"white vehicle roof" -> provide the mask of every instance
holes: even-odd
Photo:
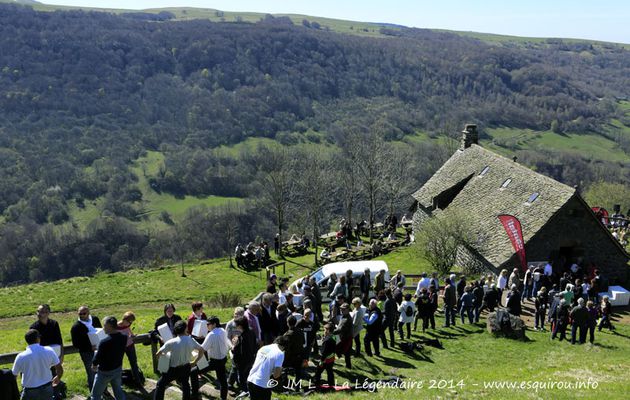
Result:
[[[355,261],[337,262],[324,265],[322,268],[323,275],[328,278],[333,272],[338,276],[345,274],[346,271],[350,269],[355,274],[364,272],[367,267],[373,273],[377,273],[381,270],[388,272],[388,267],[385,261],[379,260],[370,260],[368,261]]]

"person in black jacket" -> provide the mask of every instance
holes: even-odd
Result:
[[[87,377],[88,389],[91,390],[94,380],[94,372],[92,369],[92,361],[94,357],[94,351],[96,350],[96,346],[91,343],[88,333],[96,333],[96,328],[102,328],[100,320],[95,316],[91,316],[88,306],[83,305],[78,310],[78,319],[71,328],[71,337],[73,346],[79,351],[80,356],[85,368]]]
[[[366,332],[364,339],[364,344],[366,353],[368,356],[372,356],[371,346],[374,346],[374,353],[376,356],[380,356],[379,345],[379,338],[382,326],[382,319],[381,310],[378,308],[376,299],[371,299],[369,303],[369,307],[364,317],[364,321],[367,323]]]
[[[511,292],[510,292],[506,307],[509,313],[516,316],[520,316],[522,311],[521,304],[521,297],[519,291],[514,283],[511,288]]]
[[[105,317],[103,321],[105,333],[110,335],[99,343],[97,351],[92,362],[92,368],[96,373],[91,393],[91,400],[101,400],[103,394],[107,386],[110,382],[116,399],[121,400],[126,398],[122,388],[122,365],[127,343],[127,337],[116,330],[118,322],[114,316],[109,317]]]
[[[397,311],[398,306],[392,295],[392,291],[389,288],[385,290],[386,299],[384,303],[384,323],[386,327],[389,331],[389,336],[390,346],[393,348],[395,345],[395,332],[397,327],[396,325],[398,320]]]
[[[583,298],[579,298],[577,302],[578,305],[573,308],[570,313],[570,317],[572,318],[571,341],[571,345],[576,343],[576,336],[579,328],[579,343],[584,344],[586,340],[586,336],[588,327],[589,314],[584,304],[585,303]]]
[[[234,320],[236,331],[241,332],[231,339],[233,346],[232,351],[233,358],[232,363],[236,366],[238,381],[241,391],[247,391],[247,378],[255,360],[256,354],[258,348],[254,332],[250,328],[247,319],[243,317],[239,317]]]
[[[560,335],[559,341],[566,339],[566,329],[568,324],[569,316],[569,305],[567,304],[565,299],[560,299],[559,303],[555,309],[553,326],[551,339],[554,340],[559,331]]]
[[[283,336],[287,338],[287,343],[285,347],[285,355],[283,363],[283,368],[294,368],[296,377],[297,379],[301,379],[301,374],[303,362],[303,353],[305,342],[304,337],[304,333],[297,325],[297,320],[295,316],[292,315],[287,318],[288,331]]]
[[[492,313],[499,303],[499,293],[496,287],[496,283],[492,283],[489,288],[485,293],[483,299],[483,308],[488,309]]]
[[[535,307],[536,311],[535,316],[535,330],[544,330],[544,323],[545,317],[549,302],[548,301],[548,296],[546,288],[544,285],[536,295],[534,302]]]
[[[353,323],[349,311],[349,305],[345,303],[340,306],[341,314],[341,320],[332,334],[339,335],[340,340],[336,347],[337,356],[340,357],[343,353],[345,359],[346,368],[351,369],[351,351],[353,336]]]
[[[457,309],[458,311],[461,307],[461,299],[464,293],[465,293],[466,283],[466,277],[462,276],[456,285],[457,303]]]
[[[175,314],[176,308],[172,303],[168,303],[164,305],[164,315],[160,317],[154,322],[154,328],[157,332],[158,327],[166,323],[174,337],[174,327],[176,322],[182,320],[181,316]],[[160,338],[162,345],[164,341]]]
[[[259,316],[259,322],[263,341],[265,345],[271,344],[278,334],[278,323],[276,313],[276,305],[272,302],[273,296],[267,292],[262,298],[261,309]]]
[[[484,291],[482,282],[478,281],[474,281],[474,287],[472,292],[474,299],[474,315],[475,323],[479,322],[481,312],[483,304]]]
[[[371,280],[370,269],[366,268],[363,275],[359,278],[359,285],[361,294],[361,298],[363,305],[368,305],[369,292],[372,285]]]
[[[314,379],[314,383],[318,385],[322,374],[325,369],[327,372],[327,382],[329,386],[334,386],[335,381],[333,368],[335,359],[335,351],[336,343],[332,333],[334,328],[332,324],[329,323],[324,326],[324,336],[322,340],[322,344],[319,365],[318,363]]]
[[[427,288],[423,286],[420,296],[416,299],[415,303],[417,311],[414,320],[414,331],[417,331],[417,325],[418,319],[422,319],[422,332],[424,333],[428,327],[429,317],[432,307],[431,301],[428,294]]]
[[[0,372],[0,392],[4,395],[3,399],[10,400],[20,400],[20,392],[18,388],[17,381],[11,370],[7,369],[2,369]]]

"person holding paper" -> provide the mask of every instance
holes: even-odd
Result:
[[[193,330],[195,325],[195,321],[200,320],[207,320],[207,316],[203,311],[203,303],[199,302],[195,302],[191,304],[192,310],[192,314],[188,317],[187,322],[187,333],[200,343],[203,341],[203,337],[198,337],[193,334]]]
[[[154,394],[154,400],[163,400],[166,388],[174,379],[179,383],[182,391],[182,400],[190,400],[190,385],[189,381],[191,368],[191,355],[194,350],[198,351],[198,355],[192,364],[196,364],[204,355],[204,351],[203,347],[187,334],[187,324],[183,321],[178,321],[174,327],[174,333],[178,336],[167,341],[156,353],[156,357],[160,357],[164,354],[170,353],[169,364],[169,368],[167,372],[161,375],[160,379],[158,380]]]
[[[91,390],[94,382],[94,372],[92,369],[92,361],[94,357],[94,352],[96,349],[96,345],[93,345],[88,334],[96,334],[96,328],[102,328],[100,320],[95,316],[91,316],[88,306],[82,305],[78,310],[78,318],[71,328],[71,337],[73,346],[78,349],[82,361],[86,372],[87,378],[88,389]]]
[[[104,392],[110,382],[116,400],[125,400],[125,394],[122,388],[122,367],[127,341],[127,337],[119,332],[117,328],[118,323],[115,317],[109,316],[103,319],[104,331],[108,336],[99,342],[92,364],[92,368],[96,373],[91,393],[91,400],[101,400]]]
[[[199,399],[199,375],[212,370],[216,371],[217,379],[219,381],[221,400],[227,399],[228,390],[226,370],[226,364],[228,352],[233,347],[228,338],[225,329],[220,327],[220,321],[218,317],[212,315],[207,324],[209,332],[202,344],[203,348],[207,354],[208,358],[208,366],[204,368],[200,366],[192,369],[190,378],[192,390],[192,395],[193,399]]]
[[[11,369],[14,376],[22,375],[22,391],[21,400],[30,400],[49,399],[53,398],[53,386],[58,385],[63,374],[63,369],[60,361],[55,352],[51,349],[40,345],[41,334],[36,329],[29,329],[24,336],[28,346],[26,350],[18,354]],[[50,371],[51,368],[55,371],[54,378]]]
[[[160,326],[166,324],[172,335],[174,331],[174,326],[176,322],[182,320],[182,319],[179,315],[175,314],[176,308],[172,303],[168,303],[164,305],[164,315],[160,317],[155,321],[154,328],[158,332]],[[162,340],[162,343],[171,338],[170,337],[165,340]]]

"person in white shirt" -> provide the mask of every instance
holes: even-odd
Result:
[[[503,269],[500,273],[500,274],[497,281],[497,287],[499,294],[499,305],[501,306],[503,303],[502,297],[508,282],[508,273],[507,269]]]
[[[411,335],[411,324],[414,320],[414,315],[416,310],[415,305],[411,300],[412,297],[410,293],[406,293],[404,299],[405,299],[398,308],[398,311],[400,315],[398,328],[401,340],[404,340],[403,325],[407,325],[407,339],[410,339]]]
[[[282,374],[282,367],[284,360],[284,352],[289,339],[285,336],[281,336],[276,339],[275,343],[261,347],[256,354],[256,358],[247,378],[250,400],[271,400],[271,389],[276,386],[278,380]]]
[[[38,331],[34,329],[29,329],[25,335],[27,346],[26,350],[18,354],[11,369],[14,376],[22,375],[21,383],[22,385],[22,391],[21,400],[53,399],[53,386],[58,385],[63,374],[63,368],[57,355],[51,348],[40,345],[40,335]],[[56,375],[52,377],[51,367],[54,367]]]
[[[183,321],[178,321],[174,327],[174,333],[178,337],[166,341],[156,354],[157,357],[170,353],[169,368],[167,372],[161,375],[160,379],[158,380],[154,394],[154,400],[163,400],[166,387],[171,381],[176,380],[180,384],[182,392],[183,399],[188,399],[187,393],[190,393],[190,385],[189,380],[190,376],[192,352],[195,350],[199,353],[193,362],[194,365],[204,356],[204,348],[191,337],[187,335],[187,324]]]
[[[417,288],[417,289],[414,296],[416,297],[420,297],[423,288],[426,288],[427,292],[430,285],[430,278],[428,278],[427,273],[422,273],[422,277],[418,283]]]
[[[221,400],[227,399],[228,390],[226,368],[227,355],[232,346],[231,342],[228,340],[226,331],[220,327],[219,317],[211,316],[207,323],[209,333],[205,338],[202,346],[208,357],[208,366],[202,369],[196,367],[192,369],[190,378],[192,391],[192,399],[199,399],[199,375],[212,370],[216,371],[217,379],[219,381]]]
[[[548,276],[552,276],[553,274],[553,268],[551,264],[549,263],[547,263],[544,268],[544,275]]]
[[[278,304],[285,304],[286,302],[286,295],[288,291],[286,282],[282,281],[279,283],[278,290],[278,294],[277,292],[278,298]]]

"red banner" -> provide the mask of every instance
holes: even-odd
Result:
[[[502,214],[498,216],[499,219],[507,233],[510,240],[520,260],[523,271],[527,271],[527,266],[525,250],[524,243],[520,221],[516,217],[509,215]]]

